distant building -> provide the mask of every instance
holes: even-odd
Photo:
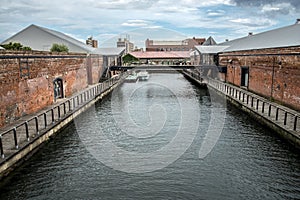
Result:
[[[201,45],[206,46],[217,45],[216,41],[210,36],[210,37],[206,39],[206,41]]]
[[[0,44],[7,44],[11,42],[13,43],[16,42],[20,43],[24,46],[28,46],[29,47],[33,50],[44,51],[50,51],[51,48],[54,43],[59,44],[63,44],[67,46],[69,50],[69,52],[82,53],[88,53],[95,49],[63,33],[57,31],[42,27],[32,24],[4,41]]]
[[[129,53],[129,54],[139,60],[139,64],[144,64],[163,65],[185,65],[189,63],[190,63],[190,52],[188,51],[170,51],[166,52],[156,51],[158,52],[152,51],[153,52],[149,51],[136,51]]]
[[[220,50],[223,50],[225,48],[219,48],[218,46],[216,47],[217,44],[214,39],[210,36],[211,37],[207,38],[205,42],[201,45],[196,45],[194,50],[190,53],[191,59],[191,64],[194,65],[211,65],[215,63],[217,61],[214,59],[218,58],[216,56],[219,51]]]
[[[92,47],[97,48],[98,48],[98,41],[93,39],[92,36],[90,37],[86,40],[86,44]]]
[[[198,38],[192,37],[194,38],[182,40],[176,41],[166,41],[160,40],[162,41],[155,40],[151,40],[147,39],[145,42],[146,51],[189,51],[193,49],[197,45],[201,45],[206,41],[205,38]]]
[[[125,48],[125,54],[132,52],[134,49],[134,44],[131,42],[130,42],[128,38],[123,38],[125,39],[119,38],[117,42],[117,47],[120,48],[122,47]]]

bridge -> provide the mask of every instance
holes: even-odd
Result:
[[[124,71],[132,69],[141,70],[180,70],[189,69],[193,69],[197,66],[191,65],[132,65],[128,66],[112,66],[108,68],[112,71],[118,70],[119,71]]]

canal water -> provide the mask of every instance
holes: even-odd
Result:
[[[1,183],[0,190],[0,199],[300,199],[300,153],[281,140],[270,130],[265,128],[234,107],[226,103],[222,97],[207,89],[201,89],[187,81],[180,73],[153,73],[147,82],[125,83],[117,89],[108,97],[104,99],[79,117],[71,124],[46,144],[33,156]]]

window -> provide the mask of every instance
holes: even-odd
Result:
[[[242,67],[241,68],[241,86],[248,87],[249,79],[249,67],[244,66]]]
[[[54,93],[54,97],[55,101],[60,98],[63,98],[64,97],[63,90],[63,80],[61,78],[57,78],[53,81]]]

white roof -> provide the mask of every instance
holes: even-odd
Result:
[[[33,24],[17,33],[11,37],[2,42],[1,44],[5,44],[11,42],[20,42],[23,46],[28,46],[34,50],[47,51],[49,51],[52,45],[52,44],[56,43],[60,44],[64,44],[68,47],[70,52],[87,53],[91,52],[95,49],[91,47],[82,42],[71,37],[67,35],[57,31],[42,27]]]
[[[198,49],[199,53],[204,54],[216,54],[220,52],[222,52],[230,46],[224,46],[216,45],[206,46],[198,45],[196,46],[195,47],[197,51]]]
[[[107,56],[117,56],[122,54],[125,50],[125,48],[121,47],[122,48],[118,47],[120,48],[98,48],[94,49],[91,53],[95,54],[99,54]]]
[[[70,43],[75,44],[73,45],[80,47],[78,48],[82,48],[82,49],[90,52],[94,50],[94,48],[88,45],[87,45],[84,43],[63,33],[57,31],[42,27],[38,26],[36,27],[38,27],[49,33],[54,35]],[[37,25],[32,25],[35,26]]]
[[[4,48],[0,46],[0,50],[6,50]]]
[[[184,44],[183,41],[160,41],[154,40],[153,43],[153,45],[183,45]]]
[[[248,50],[259,49],[274,48],[281,47],[300,46],[300,24],[296,22],[296,24],[264,32],[257,34],[255,34],[245,37],[222,43],[219,45],[225,45],[231,46],[224,51],[225,52],[235,51]]]

